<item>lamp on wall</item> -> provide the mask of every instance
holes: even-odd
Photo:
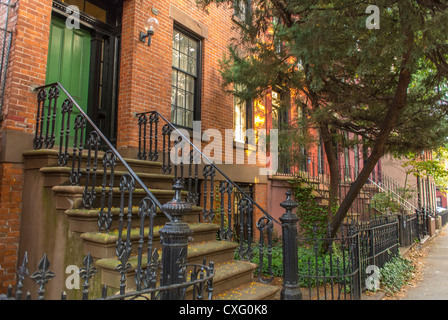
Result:
[[[147,39],[147,45],[150,46],[151,42],[151,37],[157,30],[159,26],[159,23],[157,19],[153,17],[152,17],[146,22],[145,26],[146,32],[140,32],[139,40],[142,42],[146,42],[146,37]]]

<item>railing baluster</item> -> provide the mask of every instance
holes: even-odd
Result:
[[[91,208],[96,197],[96,183],[98,155],[98,151],[100,140],[98,133],[95,131],[91,131],[88,142],[88,149],[87,158],[86,171],[85,186],[82,200],[85,208]],[[93,159],[92,156],[92,148],[93,150]]]
[[[112,213],[111,213],[113,197],[114,177],[114,170],[116,163],[116,157],[110,149],[103,155],[103,178],[101,194],[101,205],[98,219],[99,231],[109,231],[111,227],[112,223]],[[107,212],[105,214],[106,202],[107,181],[108,177],[108,168],[110,168],[108,194]]]
[[[138,149],[139,147],[137,156],[139,160],[146,160],[146,137],[147,119],[146,114],[140,114],[138,120],[139,130]]]
[[[39,89],[37,97],[38,97],[38,104],[36,118],[35,132],[35,136],[33,142],[33,146],[35,149],[39,149],[42,147],[43,143],[43,124],[44,120],[45,104],[48,94],[45,88],[40,88],[42,89]]]
[[[249,199],[245,198],[240,199],[238,205],[238,209],[240,217],[240,225],[239,244],[238,253],[241,260],[251,261],[253,255],[252,242],[252,233],[253,225],[252,227],[253,219],[253,207],[252,203]]]
[[[158,148],[157,150],[158,142],[158,126],[159,118],[157,113],[153,112],[152,112],[149,117],[150,130],[149,137],[149,148],[148,159],[151,161],[156,161],[158,158]]]
[[[57,102],[59,97],[60,91],[58,87],[54,86],[50,89],[49,93],[50,91],[51,100],[48,107],[47,124],[47,132],[45,142],[45,147],[47,148],[51,148],[54,146],[55,140],[55,127],[57,108]],[[53,101],[53,105],[52,107],[52,103]]]
[[[272,240],[273,222],[266,217],[262,217],[257,223],[257,228],[259,231],[259,262],[258,277],[261,282],[265,283],[269,283],[274,279],[272,268]],[[268,273],[269,277],[265,279],[262,275],[264,266],[264,242],[265,244],[264,237],[266,233],[267,239],[267,253],[268,269]]]
[[[163,174],[167,174],[171,173],[172,168],[171,161],[170,152],[171,154],[171,138],[172,128],[167,124],[165,124],[162,129],[163,141],[163,153],[162,168],[162,172]]]
[[[215,215],[213,206],[214,198],[214,182],[215,172],[216,172],[214,167],[210,165],[206,165],[203,170],[204,182],[203,181],[204,187],[204,205],[202,214],[203,220],[207,222],[211,222],[215,219],[214,218]],[[208,181],[210,181],[209,186],[210,184],[210,198],[209,196],[210,203],[207,208],[207,202],[208,193],[207,189]]]
[[[120,192],[121,190],[120,201],[119,226],[117,245],[116,250],[117,257],[120,263],[115,269],[121,274],[120,283],[120,294],[124,294],[126,286],[126,274],[128,270],[132,267],[128,261],[131,254],[131,247],[130,234],[131,230],[132,208],[132,194],[135,188],[135,180],[130,174],[126,173],[121,177],[120,184]],[[126,235],[126,241],[123,240],[124,218],[125,194],[127,190],[128,194],[128,207]]]
[[[82,155],[84,147],[84,130],[86,126],[86,120],[83,115],[76,115],[74,127],[75,131],[73,152],[72,163],[72,169],[70,175],[70,182],[74,185],[79,183],[82,175],[81,170]]]
[[[58,163],[60,166],[64,166],[67,164],[69,156],[68,150],[68,146],[70,131],[70,122],[71,114],[73,106],[72,102],[67,98],[62,105],[61,111],[62,115],[61,124],[60,139],[60,143],[58,157]],[[65,135],[65,140],[64,138]]]

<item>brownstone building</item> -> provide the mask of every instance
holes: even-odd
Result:
[[[117,236],[98,231],[98,211],[83,209],[78,204],[88,188],[72,186],[70,168],[57,168],[61,161],[57,149],[63,146],[64,133],[61,97],[54,115],[47,104],[48,115],[42,112],[38,88],[58,81],[118,152],[131,163],[140,169],[150,188],[163,204],[172,198],[170,177],[164,177],[154,171],[153,167],[163,168],[160,157],[156,166],[140,158],[142,137],[138,114],[155,111],[189,134],[199,130],[199,147],[213,158],[218,167],[256,202],[251,229],[237,229],[246,237],[257,237],[255,224],[266,209],[277,221],[285,210],[279,205],[289,184],[283,180],[259,172],[268,165],[256,156],[258,141],[249,141],[243,134],[251,129],[256,133],[274,128],[273,120],[281,121],[279,116],[274,114],[270,95],[261,101],[241,102],[223,89],[219,62],[232,38],[239,37],[235,22],[244,18],[247,2],[241,1],[241,7],[211,6],[205,12],[192,0],[1,0],[0,9],[1,76],[0,101],[0,294],[17,282],[17,269],[27,251],[30,269],[36,266],[44,252],[48,255],[58,279],[51,280],[56,285],[48,291],[49,297],[56,298],[64,288],[65,266],[80,263],[86,251],[91,253],[102,272],[100,281],[118,289],[117,279],[112,278],[108,260],[114,258]],[[236,244],[214,244],[218,227],[203,224],[198,210],[196,216],[187,221],[199,231],[192,253],[200,252],[209,243],[207,254],[223,265],[235,266],[226,273],[223,267],[217,281],[225,284],[214,293],[218,294],[249,281],[253,299],[272,298],[278,291],[278,287],[251,283],[255,265],[232,261]],[[217,176],[210,188],[215,191],[211,198],[201,198],[197,205],[207,207],[212,199],[216,201],[208,210],[222,213],[233,205],[227,198],[216,199],[221,192],[219,182],[226,179]],[[322,175],[323,151],[320,146],[309,150],[309,158],[316,161],[316,176]],[[352,164],[356,173],[363,158],[358,150],[349,155],[339,158],[348,166]],[[42,146],[42,129],[53,127],[53,150]],[[158,150],[162,152],[162,137],[158,136]],[[95,161],[93,171],[97,170],[103,164]],[[219,148],[207,148],[213,140]],[[274,227],[279,233],[282,227],[278,222]],[[44,104],[55,98],[46,96]],[[217,139],[213,132],[218,132],[222,140]],[[199,253],[191,259],[200,260]],[[88,162],[87,173],[93,167]],[[290,117],[297,116],[293,109]]]

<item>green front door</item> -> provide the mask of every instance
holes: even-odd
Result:
[[[65,20],[56,17],[52,17],[50,33],[50,39],[47,66],[46,83],[48,84],[56,82],[60,82],[62,85],[70,94],[84,111],[87,111],[89,88],[89,72],[90,66],[91,36],[89,31],[82,29],[70,29],[66,27]],[[56,143],[59,144],[61,123],[61,116],[60,107],[67,96],[61,92],[58,102],[59,111],[57,113],[55,132],[56,138]],[[74,106],[71,118],[71,135],[73,135],[73,123],[76,116],[79,113]]]

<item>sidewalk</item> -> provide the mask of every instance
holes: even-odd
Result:
[[[432,239],[429,245],[429,251],[425,261],[425,265],[423,271],[423,279],[414,287],[407,289],[406,295],[399,300],[448,300],[448,229],[446,226],[440,231],[439,235]]]

